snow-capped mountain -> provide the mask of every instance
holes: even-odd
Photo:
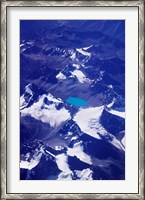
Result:
[[[20,71],[21,75],[20,82],[20,176],[21,180],[120,180],[125,179],[125,88],[124,45],[123,33],[118,32],[119,27],[123,27],[123,23],[119,21],[116,22],[117,29],[114,28],[114,22],[110,22],[113,32],[102,31],[108,22],[102,24],[102,28],[96,23],[98,30],[94,28],[94,32],[90,30],[95,22],[80,22],[82,30],[77,27],[78,22],[73,21],[69,25],[68,21],[50,21],[49,28],[47,26],[47,22],[44,22],[45,26],[41,26],[38,22],[40,29],[30,27],[27,31],[21,28],[20,61]],[[86,32],[82,24],[88,27]],[[98,21],[99,25],[102,22]]]
[[[46,125],[48,133],[43,134],[39,133],[37,134],[35,129],[34,131],[34,135],[28,140],[33,141],[33,137],[41,139],[45,144],[42,145],[41,148],[36,147],[32,154],[27,150],[24,155],[22,152],[23,158],[20,164],[20,168],[31,171],[32,169],[34,170],[40,163],[43,156],[47,163],[51,158],[60,172],[57,176],[57,180],[73,180],[77,179],[84,180],[93,180],[94,171],[92,169],[94,166],[94,159],[97,159],[89,153],[84,151],[84,146],[88,143],[92,143],[93,138],[97,141],[105,141],[107,145],[111,144],[110,148],[117,148],[118,153],[124,154],[125,145],[122,141],[124,137],[123,131],[125,128],[119,129],[119,122],[120,124],[124,123],[123,113],[110,108],[110,105],[106,106],[94,107],[87,107],[85,108],[81,107],[77,109],[74,108],[75,111],[72,115],[71,109],[75,106],[70,105],[66,102],[63,102],[60,98],[56,98],[50,94],[39,95],[32,105],[28,106],[28,104],[32,99],[35,94],[32,90],[32,86],[30,84],[26,86],[25,93],[21,97],[22,101],[20,102],[22,103],[20,111],[21,113],[21,123],[24,124],[30,122],[31,117],[37,124],[37,132],[42,131],[41,125],[45,124]],[[83,172],[76,169],[71,170],[72,166],[69,166],[69,164],[74,158],[74,163],[78,162],[78,165],[86,166],[88,168],[82,168]],[[82,139],[85,134],[92,138],[86,142]],[[112,126],[116,126],[119,130],[115,129],[116,133],[114,131],[110,132],[115,128]],[[81,176],[81,173],[87,174],[87,176]],[[41,124],[38,126],[37,120]],[[26,148],[30,145],[25,144]],[[111,122],[112,118],[116,118],[115,119]],[[27,95],[25,94],[29,94],[29,100]],[[49,147],[49,150],[46,149]],[[49,179],[49,176],[46,177]],[[110,125],[106,123],[110,123]]]

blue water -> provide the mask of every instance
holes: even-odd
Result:
[[[87,101],[84,100],[80,98],[74,97],[70,97],[68,98],[67,98],[66,102],[75,106],[79,106],[77,107],[84,106],[88,106],[88,105]]]

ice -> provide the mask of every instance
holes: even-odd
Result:
[[[55,148],[54,146],[55,150],[60,150],[64,149],[60,146],[55,146]]]
[[[125,148],[125,134],[123,138],[122,138],[121,142]]]
[[[26,107],[29,103],[30,101],[33,97],[33,93],[31,89],[30,88],[31,84],[28,84],[25,88],[25,93],[31,94],[30,95],[30,96],[28,100],[27,101],[26,103],[25,97],[24,93],[20,98],[20,109],[22,109]]]
[[[71,172],[67,173],[63,172],[62,171],[59,175],[57,180],[68,180],[66,181],[72,180],[72,174],[74,173]]]
[[[67,173],[71,173],[71,169],[70,171],[67,161],[67,156],[63,153],[64,154],[60,154],[56,156],[56,162],[59,169],[63,172]]]
[[[55,77],[58,79],[62,80],[66,79],[66,76],[61,72]]]
[[[20,168],[27,169],[31,170],[32,169],[38,165],[40,161],[42,154],[43,153],[38,152],[40,153],[36,154],[33,158],[31,158],[30,162],[26,160],[21,160],[20,163]]]
[[[33,92],[30,87],[31,87],[31,84],[28,84],[25,88],[25,92],[31,94],[29,95],[33,95]]]
[[[28,102],[25,101],[24,95],[23,94],[20,98],[20,109],[22,109],[28,105]]]
[[[46,97],[48,98],[48,100],[58,103],[62,102],[63,101],[59,98],[52,97],[54,96],[49,93]]]
[[[76,76],[80,83],[89,82],[90,84],[91,80],[87,78],[86,77],[83,73],[82,71],[78,70],[74,70],[72,73],[71,71],[72,75]]]
[[[90,58],[91,55],[92,54],[88,52],[83,50],[84,49],[79,48],[81,49],[76,49],[78,52],[86,56],[89,56]]]
[[[93,180],[92,175],[92,170],[91,170],[88,168],[81,171],[77,170],[75,172],[76,174],[79,178],[79,180]]]
[[[99,120],[101,115],[104,108],[104,106],[100,106],[102,107],[93,107],[84,109],[80,109],[78,113],[75,115],[74,120],[79,126],[82,131],[87,134],[98,139],[100,139],[100,137],[97,133],[97,132],[101,133],[106,132],[104,128],[100,125]]]
[[[76,53],[75,52],[69,57],[73,60],[76,58]]]
[[[92,47],[94,45],[89,45],[91,46],[85,47],[84,46],[83,50],[86,50]]]
[[[81,160],[82,161],[89,164],[92,164],[90,157],[85,153],[83,152],[83,148],[80,144],[82,143],[79,142],[75,144],[73,148],[68,148],[67,154],[70,156],[75,156]]]
[[[69,120],[71,117],[69,111],[64,108],[63,108],[59,110],[56,109],[55,104],[47,105],[44,104],[44,99],[46,96],[49,100],[53,100],[55,102],[60,102],[60,101],[54,98],[53,97],[53,96],[49,94],[48,96],[46,95],[42,95],[39,99],[39,101],[35,103],[31,106],[22,110],[21,111],[21,117],[28,116],[32,116],[32,117],[45,123],[49,123],[51,127],[59,126],[62,122]],[[43,109],[42,107],[43,105]]]
[[[124,144],[123,146],[121,142],[114,137],[112,141],[109,142],[119,149],[123,150],[124,151],[125,151],[125,147]]]
[[[73,140],[75,140],[79,137],[77,136],[75,136],[71,138],[71,142]]]
[[[125,112],[121,112],[111,109],[113,110],[109,110],[108,112],[114,115],[116,115],[120,117],[125,118]]]
[[[26,44],[20,44],[20,47],[24,46]]]
[[[74,67],[78,69],[80,68],[80,65],[78,64],[73,64]]]

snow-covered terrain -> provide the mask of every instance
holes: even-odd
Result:
[[[21,20],[20,51],[20,180],[125,180],[125,146],[126,142],[125,123],[125,42],[125,25],[124,20],[49,20],[35,21]]]
[[[70,156],[75,156],[80,159],[80,160],[89,164],[92,164],[90,157],[85,153],[83,152],[83,148],[80,143],[79,141],[78,143],[74,143],[76,144],[72,147],[74,148],[68,148],[67,154]]]
[[[51,127],[59,126],[61,123],[70,119],[70,114],[68,110],[67,110],[63,107],[62,109],[58,110],[56,108],[56,104],[58,104],[62,101],[56,99],[49,94],[47,95],[42,95],[39,99],[39,101],[35,103],[31,106],[22,110],[21,111],[21,117],[29,116],[29,115],[36,119],[46,123],[49,123]],[[47,98],[48,100],[53,102],[53,104],[48,105],[44,103],[44,99]]]
[[[98,139],[100,139],[100,136],[96,133],[99,132],[101,133],[105,131],[103,127],[100,125],[99,120],[100,117],[104,108],[104,106],[100,106],[102,107],[88,108],[84,109],[80,109],[79,111],[74,118],[74,120],[79,126],[84,133],[89,134],[89,135]]]

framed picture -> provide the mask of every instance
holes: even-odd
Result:
[[[144,199],[144,29],[144,1],[138,1],[28,1],[9,1],[1,1],[1,114],[2,118],[1,123],[1,199],[131,199]]]

